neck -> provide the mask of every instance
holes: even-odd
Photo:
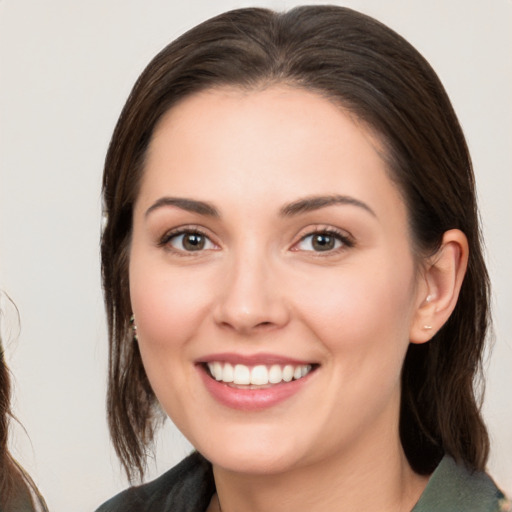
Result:
[[[211,510],[221,510],[221,512],[266,512],[271,509],[281,512],[299,512],[306,511],[325,512],[335,510],[340,512],[357,510],[361,512],[372,511],[409,512],[417,501],[425,487],[428,479],[413,472],[408,463],[397,437],[395,443],[389,443],[386,447],[366,445],[363,452],[341,454],[333,454],[328,460],[323,459],[317,464],[312,464],[279,474],[245,474],[235,473],[214,466],[214,475],[218,494],[212,502]]]

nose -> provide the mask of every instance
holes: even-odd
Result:
[[[268,258],[252,253],[251,255],[241,256],[230,262],[229,268],[224,276],[220,294],[214,309],[214,320],[219,326],[245,335],[249,335],[282,327],[289,322],[289,312],[278,274]]]

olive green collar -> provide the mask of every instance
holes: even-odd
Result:
[[[445,456],[432,475],[421,497],[411,512],[495,512],[499,510],[499,501],[504,497],[490,477],[485,472],[471,472],[464,466],[456,463],[452,457]]]

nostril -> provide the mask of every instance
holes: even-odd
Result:
[[[264,322],[260,322],[260,323],[255,326],[257,327],[264,327],[271,326],[272,324],[272,322],[266,321]]]
[[[223,321],[217,324],[226,329],[249,333],[250,332],[254,333],[261,332],[273,329],[277,325],[271,321],[266,321],[252,324],[252,325],[226,321]]]

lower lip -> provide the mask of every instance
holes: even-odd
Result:
[[[300,390],[309,379],[310,374],[300,379],[273,385],[269,387],[260,389],[237,388],[216,380],[211,377],[202,365],[198,365],[198,369],[207,389],[213,397],[221,404],[234,409],[249,411],[256,411],[266,409],[274,406],[288,399],[300,391]]]

